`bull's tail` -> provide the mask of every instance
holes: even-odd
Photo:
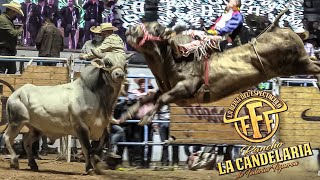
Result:
[[[6,126],[5,127],[0,134],[2,134],[6,131],[8,127],[8,123],[10,118],[10,109],[8,105],[6,107],[6,119],[7,123],[5,124]]]
[[[1,131],[0,136],[1,134],[0,141],[0,149],[4,148],[5,138],[3,135],[4,133],[8,128],[8,123],[9,115],[8,110],[9,108],[7,104],[6,109],[6,113],[7,111],[6,116],[7,123],[5,124],[5,128]]]
[[[6,130],[8,128],[8,124],[9,123],[5,124],[5,128],[0,132],[0,134],[3,134]]]
[[[278,15],[274,21],[265,31],[266,32],[270,32],[277,28],[279,28],[279,22],[284,13],[285,13],[287,12],[289,8],[287,6],[287,8],[281,11],[279,15]]]
[[[30,119],[29,117],[29,113],[23,102],[23,100],[20,96],[15,94],[15,95],[12,94],[9,98],[6,105],[6,119],[7,123],[5,128],[4,129],[1,133],[1,134],[3,133],[8,129],[9,123],[15,126],[21,126],[22,129],[21,123],[22,124],[24,124],[24,121]]]

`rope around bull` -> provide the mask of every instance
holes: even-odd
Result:
[[[257,51],[255,44],[257,44],[257,40],[258,39],[254,38],[248,43],[251,44],[258,59],[265,74],[268,79],[269,79],[268,73],[267,73],[263,64],[260,56]]]

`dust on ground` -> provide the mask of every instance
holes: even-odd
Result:
[[[218,179],[236,179],[238,172],[227,175],[220,176],[216,170],[208,170],[192,171],[184,169],[171,171],[155,171],[151,169],[128,169],[124,171],[106,170],[107,175],[94,175],[96,176],[85,175],[85,170],[84,163],[78,162],[74,162],[68,163],[64,161],[56,161],[54,156],[43,156],[43,160],[37,160],[39,168],[39,172],[32,172],[27,165],[27,160],[23,159],[19,159],[20,170],[13,170],[9,168],[9,159],[5,159],[5,156],[0,156],[0,179],[20,179],[41,180],[64,179],[73,180],[71,179],[88,180],[108,179],[117,180],[148,180],[169,179],[180,180],[191,179],[195,180]],[[282,173],[273,172],[252,176],[248,178],[245,176],[239,179],[241,180],[250,179],[267,180],[274,180],[278,179],[283,180],[303,180],[320,179],[317,174],[318,169],[316,163],[307,158],[298,160],[300,165],[282,170]]]

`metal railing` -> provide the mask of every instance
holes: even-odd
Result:
[[[23,63],[28,61],[28,65],[26,67],[30,65],[34,62],[39,63],[47,62],[56,63],[68,64],[74,63],[74,65],[77,64],[79,65],[84,64],[86,65],[91,63],[91,62],[86,60],[82,60],[73,57],[73,54],[70,54],[72,55],[68,58],[63,58],[45,57],[36,57],[18,56],[0,56],[0,61],[4,61],[8,62],[13,61],[20,63],[19,68],[20,73],[23,73],[24,68],[25,68]],[[129,64],[128,63],[128,68],[146,68],[149,66],[145,65]]]
[[[290,86],[290,83],[300,84],[300,86],[304,86],[305,87],[309,85],[307,84],[311,84],[315,87],[318,87],[317,83],[317,79],[313,79],[301,78],[280,78],[280,84],[286,83],[285,84],[287,85],[285,86]]]

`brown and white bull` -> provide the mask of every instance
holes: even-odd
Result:
[[[151,102],[155,103],[154,108],[142,118],[141,124],[145,124],[150,122],[155,114],[164,104],[175,103],[179,105],[187,105],[193,103],[203,103],[205,99],[211,102],[219,100],[232,94],[240,92],[269,79],[280,76],[285,76],[307,74],[315,75],[320,73],[320,62],[310,60],[304,48],[304,44],[298,35],[288,28],[282,29],[277,26],[279,20],[281,16],[286,11],[283,11],[268,30],[251,43],[230,49],[223,52],[214,53],[208,60],[208,71],[205,70],[207,67],[203,61],[193,56],[176,58],[169,42],[174,41],[178,44],[190,43],[193,39],[189,36],[177,34],[172,30],[162,26],[156,22],[145,23],[135,26],[130,27],[126,32],[127,42],[143,54],[148,65],[156,79],[159,89],[157,93],[144,98],[129,108],[127,112],[120,118],[123,122],[128,118],[132,117],[143,104]],[[208,95],[207,98],[203,98],[203,93],[205,89]],[[208,81],[206,89],[203,85]]]
[[[102,136],[110,121],[112,116],[112,110],[121,89],[122,84],[126,76],[126,55],[116,55],[112,57],[104,57],[102,60],[98,59],[92,61],[92,66],[88,66],[84,69],[79,78],[72,82],[65,84],[54,86],[38,86],[27,84],[15,91],[8,99],[7,105],[8,125],[4,135],[6,145],[11,155],[11,160],[10,164],[12,168],[19,168],[18,159],[16,154],[12,147],[14,140],[23,126],[28,126],[29,132],[23,137],[24,145],[28,159],[28,164],[32,170],[38,171],[38,167],[32,153],[32,143],[38,139],[40,135],[45,135],[52,139],[56,139],[63,136],[70,135],[76,136],[79,140],[85,157],[86,169],[87,174],[95,170],[100,170],[96,166],[97,161],[94,156],[89,140],[99,140]],[[94,52],[96,56],[102,58],[102,54]]]

